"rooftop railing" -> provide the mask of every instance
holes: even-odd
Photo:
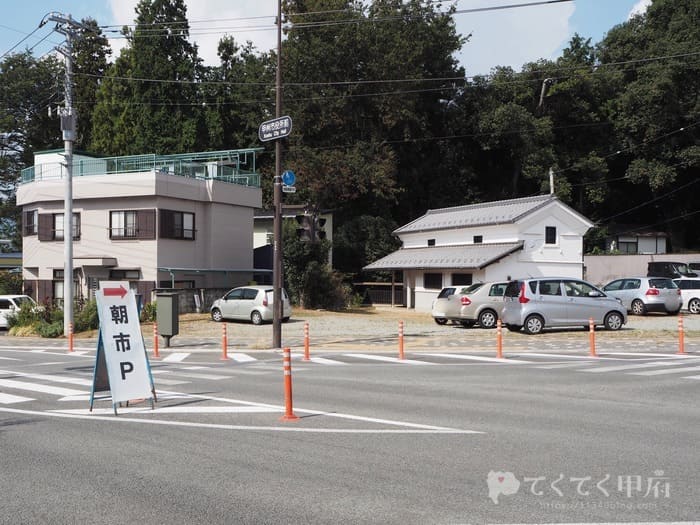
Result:
[[[234,150],[167,155],[158,155],[152,154],[102,158],[74,155],[72,177],[111,175],[131,173],[153,172],[204,180],[214,180],[247,186],[260,187],[260,174],[256,172],[255,159],[256,152],[262,151],[261,147],[256,149]],[[21,171],[21,184],[44,180],[62,179],[66,174],[65,163],[57,162],[40,163]]]

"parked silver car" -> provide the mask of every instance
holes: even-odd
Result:
[[[627,310],[636,315],[645,315],[649,312],[664,312],[670,315],[678,314],[683,302],[679,288],[672,279],[665,277],[629,277],[614,280],[603,287],[603,291],[609,295],[620,300]]]
[[[437,298],[433,305],[432,314],[438,324],[443,324],[448,320],[460,322],[464,327],[471,327],[478,323],[483,328],[494,328],[500,316],[503,305],[503,295],[508,282],[496,282],[492,283],[477,283],[457,289],[455,293]]]
[[[212,319],[217,322],[227,319],[249,320],[256,325],[273,320],[273,288],[269,286],[252,285],[232,289],[219,299],[215,300],[210,309]],[[284,322],[288,321],[291,315],[291,306],[286,291],[282,288],[283,304],[283,315],[281,320]]]
[[[678,286],[681,293],[682,301],[682,307],[693,314],[700,314],[700,278],[681,278],[677,279],[674,279],[674,283]]]
[[[508,283],[504,296],[504,307],[502,313],[503,322],[510,331],[518,331],[522,328],[529,334],[537,334],[547,327],[557,327],[580,326],[588,328],[590,318],[597,325],[601,325],[610,330],[619,330],[627,321],[627,313],[625,307],[617,300],[609,296],[591,284],[579,279],[542,277],[515,280]]]

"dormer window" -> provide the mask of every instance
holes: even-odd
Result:
[[[428,239],[427,244],[429,246],[435,246],[436,240],[434,239]]]
[[[478,244],[483,243],[483,236],[481,235],[477,235],[473,236],[473,242],[474,244]]]

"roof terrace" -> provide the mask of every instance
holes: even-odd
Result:
[[[115,157],[99,157],[82,153],[74,153],[72,177],[111,175],[130,173],[156,173],[206,180],[213,180],[260,188],[260,175],[256,169],[256,154],[264,148],[243,149],[163,155],[150,154]],[[36,152],[34,166],[22,170],[20,185],[37,181],[61,179],[66,175],[66,167],[62,150]]]

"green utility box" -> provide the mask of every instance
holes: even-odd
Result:
[[[176,293],[156,293],[157,308],[156,311],[156,318],[159,334],[164,338],[166,347],[170,346],[170,338],[179,334],[179,295]]]

